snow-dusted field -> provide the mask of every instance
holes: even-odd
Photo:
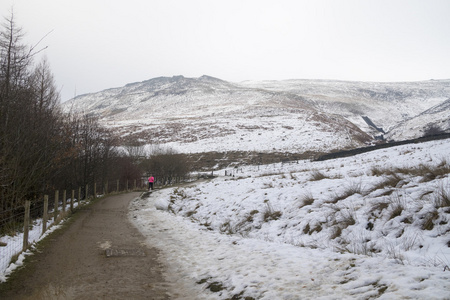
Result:
[[[130,208],[130,217],[147,238],[149,245],[162,249],[162,258],[168,266],[167,278],[176,288],[174,299],[225,299],[233,297],[252,297],[256,299],[401,299],[450,299],[450,202],[449,156],[450,139],[380,150],[352,157],[320,162],[301,161],[282,165],[253,166],[221,171],[219,178],[185,187],[155,191],[148,199],[135,199]]]

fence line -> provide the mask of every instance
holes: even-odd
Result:
[[[89,185],[85,185],[85,193],[83,196],[81,187],[78,188],[78,195],[75,199],[75,189],[63,190],[61,194],[59,190],[55,190],[53,201],[50,201],[49,195],[44,195],[43,199],[31,201],[27,199],[24,206],[13,209],[4,210],[0,211],[0,283],[2,280],[2,275],[8,267],[11,261],[29,248],[30,245],[38,241],[43,234],[53,225],[57,224],[63,219],[72,213],[77,208],[84,204],[88,203],[90,199],[94,199],[98,197],[96,183],[92,189],[92,194],[89,194]],[[117,180],[115,189],[110,193],[107,182],[101,189],[101,195],[105,196],[112,193],[117,193],[125,191],[129,191],[129,180],[123,181]],[[134,190],[141,188],[147,188],[142,180],[138,186],[136,180],[132,184]],[[67,196],[68,192],[70,195],[69,203],[67,203]],[[81,201],[84,195],[84,202]]]

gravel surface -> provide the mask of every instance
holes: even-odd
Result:
[[[164,269],[158,260],[158,249],[147,247],[144,236],[129,222],[127,215],[129,202],[140,195],[136,192],[111,196],[98,200],[94,203],[78,210],[62,229],[57,230],[46,238],[38,247],[38,251],[33,255],[28,257],[24,268],[17,270],[6,283],[0,285],[0,299],[168,299],[170,284],[164,281],[163,274]]]

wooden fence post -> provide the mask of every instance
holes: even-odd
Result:
[[[119,180],[117,180],[117,187],[116,192],[119,193]]]
[[[58,215],[59,198],[59,190],[57,190],[55,191],[54,212],[54,222],[56,222]]]
[[[63,194],[62,205],[62,211],[65,212],[66,210],[67,199],[66,196],[66,190],[63,190]]]
[[[47,229],[48,213],[48,195],[44,195],[44,199],[43,222],[42,234],[44,234],[45,233]]]
[[[85,192],[86,190],[85,195],[85,199],[87,202],[88,198],[88,184],[86,184],[86,187]]]
[[[28,247],[29,226],[30,210],[30,201],[28,200],[26,200],[25,205],[24,225],[23,247],[23,249],[21,250],[25,251]]]
[[[97,196],[97,194],[96,183],[94,183],[94,195],[93,196],[95,200]]]
[[[79,187],[78,190],[78,196],[77,200],[78,206],[80,206],[81,200],[81,187]]]
[[[70,207],[71,212],[73,212],[74,206],[74,200],[75,194],[75,190],[72,190],[71,196]]]
[[[133,190],[136,190],[136,178],[134,181],[134,186]]]

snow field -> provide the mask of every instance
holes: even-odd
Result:
[[[167,189],[156,192],[148,199],[137,199],[131,206],[132,219],[148,239],[148,243],[162,249],[162,258],[168,265],[167,279],[176,281],[178,290],[201,299],[224,299],[236,296],[260,299],[356,299],[379,298],[450,299],[449,269],[450,261],[450,208],[439,203],[439,193],[450,194],[449,172],[431,177],[427,174],[404,171],[425,166],[431,170],[448,170],[450,141],[444,140],[380,150],[352,157],[320,162],[303,161],[265,166],[249,166],[231,170],[235,177],[224,176],[183,188]],[[389,177],[398,177],[393,186]]]

